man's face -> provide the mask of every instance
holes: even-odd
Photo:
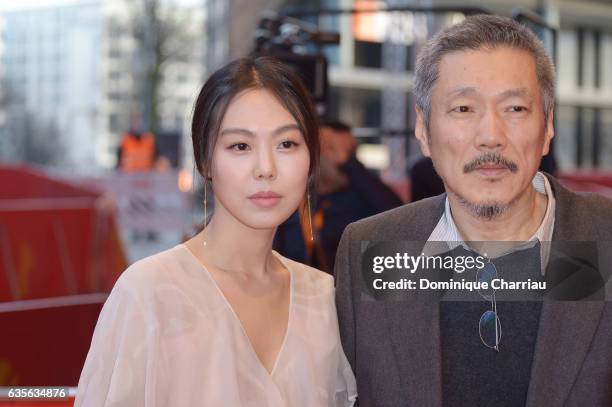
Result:
[[[442,57],[439,66],[439,77],[433,88],[431,102],[429,127],[427,128],[422,112],[417,108],[417,121],[415,132],[425,156],[430,156],[450,195],[473,207],[494,206],[507,207],[526,193],[539,166],[541,157],[547,153],[553,136],[552,113],[548,117],[547,127],[544,118],[543,102],[537,81],[535,60],[529,53],[515,48],[501,47],[493,49],[484,49],[453,52]]]

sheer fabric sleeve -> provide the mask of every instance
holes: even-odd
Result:
[[[336,391],[336,407],[353,407],[357,399],[357,395],[356,380],[350,365],[343,351],[341,346],[339,346],[338,356],[339,358],[336,384],[337,382]]]
[[[160,404],[159,394],[154,394],[158,377],[154,354],[156,330],[154,322],[147,315],[137,295],[138,284],[128,274],[129,269],[118,281],[108,298],[100,314],[94,333],[89,351],[79,382],[75,405],[77,407],[145,406],[152,407]]]
[[[357,389],[355,376],[343,348],[340,336],[340,328],[338,323],[336,306],[333,297],[331,301],[335,318],[337,342],[337,356],[336,395],[336,406],[349,407],[355,405],[357,398]],[[337,290],[332,289],[332,293]]]

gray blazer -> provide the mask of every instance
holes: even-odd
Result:
[[[426,241],[444,212],[445,194],[413,203],[348,225],[344,233],[338,251],[335,267],[336,285],[336,301],[343,347],[356,376],[360,406],[442,406],[442,397],[439,304],[419,302],[361,301],[360,241],[388,241],[393,240]],[[526,405],[530,407],[579,406],[612,406],[612,301],[574,302],[544,302],[542,308]],[[548,175],[556,200],[556,211],[553,241],[612,241],[612,201],[593,194],[576,194],[564,188],[552,177]]]

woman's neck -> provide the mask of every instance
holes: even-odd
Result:
[[[276,229],[256,229],[243,224],[222,208],[217,208],[211,220],[202,232],[189,241],[191,247],[195,254],[201,256],[208,264],[225,271],[245,273],[252,277],[262,277],[269,271],[277,266],[277,262],[272,253],[272,245]]]

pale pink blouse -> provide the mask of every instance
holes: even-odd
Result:
[[[238,318],[210,274],[183,244],[137,262],[126,270],[117,282],[101,312],[79,383],[75,406],[145,406],[149,407],[184,406],[352,406],[356,398],[356,386],[354,376],[341,347],[334,298],[333,278],[327,274],[274,253],[291,273],[289,320],[285,338],[271,374],[261,364]]]

